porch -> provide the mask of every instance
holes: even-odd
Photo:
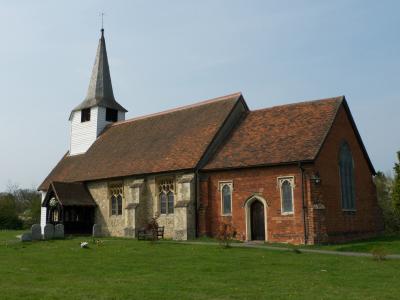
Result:
[[[46,223],[55,225],[63,223],[65,234],[91,234],[94,223],[95,211],[96,205],[91,195],[83,183],[68,183],[52,182],[41,206],[46,208]]]

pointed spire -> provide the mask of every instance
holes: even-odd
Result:
[[[95,106],[100,106],[114,109],[125,112],[128,111],[124,108],[115,100],[113,92],[111,78],[108,61],[105,41],[104,36],[104,30],[105,29],[101,28],[101,35],[98,46],[96,56],[88,89],[86,99],[72,111],[76,111]]]

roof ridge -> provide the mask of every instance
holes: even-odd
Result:
[[[125,120],[116,122],[110,125],[113,126],[111,127],[128,123],[139,120],[141,120],[153,117],[170,113],[174,112],[201,106],[204,105],[221,101],[225,100],[234,96],[237,96],[238,99],[242,94],[241,92],[237,92],[235,93],[234,93],[218,97],[200,101],[192,104],[181,106],[175,108],[169,109],[159,112],[149,114],[132,118]]]
[[[342,101],[346,97],[343,95],[341,96],[331,97],[319,99],[311,100],[307,100],[299,102],[295,102],[291,103],[276,105],[269,107],[252,110],[251,109],[250,113],[255,112],[264,111],[272,109],[274,109],[282,107],[294,106],[301,105],[310,104],[318,102],[322,102],[331,100]]]

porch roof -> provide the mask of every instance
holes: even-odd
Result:
[[[84,183],[78,182],[72,183],[56,182],[52,182],[42,204],[43,207],[46,207],[53,195],[59,202],[63,207],[70,206],[97,206],[93,199],[90,193],[87,189]]]

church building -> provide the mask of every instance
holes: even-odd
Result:
[[[170,110],[125,120],[127,110],[114,98],[103,28],[86,97],[69,115],[71,125],[70,148],[37,189],[42,192],[42,208],[41,225],[63,223],[66,233],[90,234],[94,224],[98,224],[104,236],[136,237],[138,230],[146,226],[154,216],[159,225],[165,227],[165,237],[180,240],[192,239],[201,236],[215,237],[223,224],[230,224],[236,233],[236,238],[244,241],[257,240],[301,244],[336,242],[373,236],[382,230],[382,220],[373,179],[375,172],[344,96],[296,103],[255,110],[250,110],[242,94],[238,93],[196,103]]]

